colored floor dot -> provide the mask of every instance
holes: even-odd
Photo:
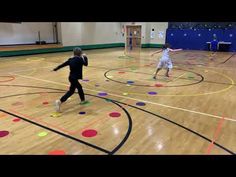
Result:
[[[99,84],[95,84],[95,87],[99,87],[100,85]]]
[[[127,81],[127,84],[133,84],[135,82],[133,81]]]
[[[18,122],[22,119],[16,118],[12,120],[14,122]]]
[[[90,81],[88,79],[83,79],[82,81],[86,82]]]
[[[112,101],[111,99],[105,99],[105,101],[109,102],[113,102]]]
[[[49,116],[54,117],[60,117],[62,115],[60,113],[56,112],[53,113]]]
[[[15,106],[19,106],[24,104],[21,102],[16,102],[11,105]]]
[[[49,104],[50,103],[46,101],[42,103],[44,104],[45,105]]]
[[[161,84],[155,84],[155,87],[163,87],[163,85]]]
[[[97,131],[92,129],[87,129],[89,130],[85,130],[82,132],[82,136],[87,137],[93,137],[97,135]]]
[[[10,132],[3,130],[5,131],[0,131],[0,138],[7,136],[9,133]]]
[[[156,92],[148,92],[149,95],[156,95],[158,93]]]
[[[99,94],[98,92],[98,96],[107,96],[108,94],[104,92],[100,92]]]
[[[81,102],[80,105],[83,105],[87,106],[91,105],[91,102],[89,101],[83,101],[85,102]]]
[[[63,150],[54,150],[52,151],[51,151],[47,154],[52,155],[65,155],[65,151]]]
[[[125,94],[125,96],[129,94],[127,93],[123,93],[124,96]]]
[[[144,106],[147,105],[143,102],[137,102],[136,105],[139,106]]]
[[[111,117],[120,117],[122,115],[118,112],[112,112],[108,115]]]
[[[120,74],[124,74],[126,72],[122,71],[117,72]]]
[[[40,137],[43,137],[47,135],[49,133],[45,132],[42,132],[38,133],[39,138]]]
[[[109,82],[108,78],[107,80],[104,81]]]
[[[86,114],[86,112],[79,112],[79,114],[84,115],[82,114]]]

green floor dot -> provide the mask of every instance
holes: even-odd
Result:
[[[79,104],[82,105],[87,106],[91,105],[91,102],[87,101],[84,102]]]
[[[110,99],[104,99],[108,102],[112,102],[112,100]]]
[[[42,132],[38,133],[39,138],[40,137],[43,137],[47,135],[49,133],[45,132]]]

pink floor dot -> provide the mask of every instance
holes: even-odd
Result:
[[[18,122],[22,119],[16,118],[12,120],[14,122]]]
[[[52,155],[65,155],[65,151],[61,150],[54,150],[52,151],[51,151],[47,154]]]
[[[0,131],[0,138],[7,136],[9,133],[8,131]]]
[[[111,117],[120,117],[122,115],[118,112],[112,112],[108,115]]]
[[[87,137],[93,137],[97,135],[97,131],[92,129],[87,129],[89,130],[85,130],[82,132],[82,136]]]

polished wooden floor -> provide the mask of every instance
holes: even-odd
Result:
[[[236,89],[235,85],[236,75],[236,56],[232,53],[220,52],[213,55],[206,51],[183,51],[171,54],[174,66],[170,74],[170,78],[166,78],[164,69],[159,73],[156,81],[152,79],[160,54],[150,57],[154,49],[142,49],[140,56],[130,57],[125,57],[123,48],[84,51],[89,56],[89,66],[84,68],[84,80],[81,81],[89,104],[80,106],[78,95],[74,94],[62,107],[62,114],[51,117],[54,112],[54,101],[62,96],[69,86],[68,75],[69,69],[65,68],[55,72],[50,72],[53,68],[71,56],[72,52],[24,56],[5,58],[0,58],[0,154],[100,154],[104,155],[109,154],[197,154],[201,155],[210,154],[234,154],[236,150]]]

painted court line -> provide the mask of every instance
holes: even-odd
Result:
[[[211,143],[208,147],[206,153],[206,154],[210,154],[212,149],[214,145],[214,143],[219,136],[220,132],[221,131],[224,120],[224,117],[222,117],[219,121],[216,129]]]
[[[130,99],[132,100],[144,102],[160,106],[174,109],[183,111],[187,112],[194,113],[210,117],[219,118],[217,119],[222,119],[222,117],[215,115],[201,112],[197,111],[189,110],[190,109],[185,109],[180,107],[176,107],[163,104],[153,102],[145,100],[133,98],[131,97],[123,96],[110,93],[108,94],[110,95],[126,99]],[[61,83],[48,80],[41,79],[29,76],[19,75],[20,74],[15,74],[15,75],[26,78],[31,79],[37,80],[49,83],[51,83],[59,85],[66,86],[68,87],[70,85]],[[223,119],[230,121],[236,122],[236,119],[233,119],[226,117]],[[99,91],[85,88],[83,89],[98,93]]]
[[[186,74],[186,72],[180,75],[176,78],[168,82],[172,82],[177,80]]]

